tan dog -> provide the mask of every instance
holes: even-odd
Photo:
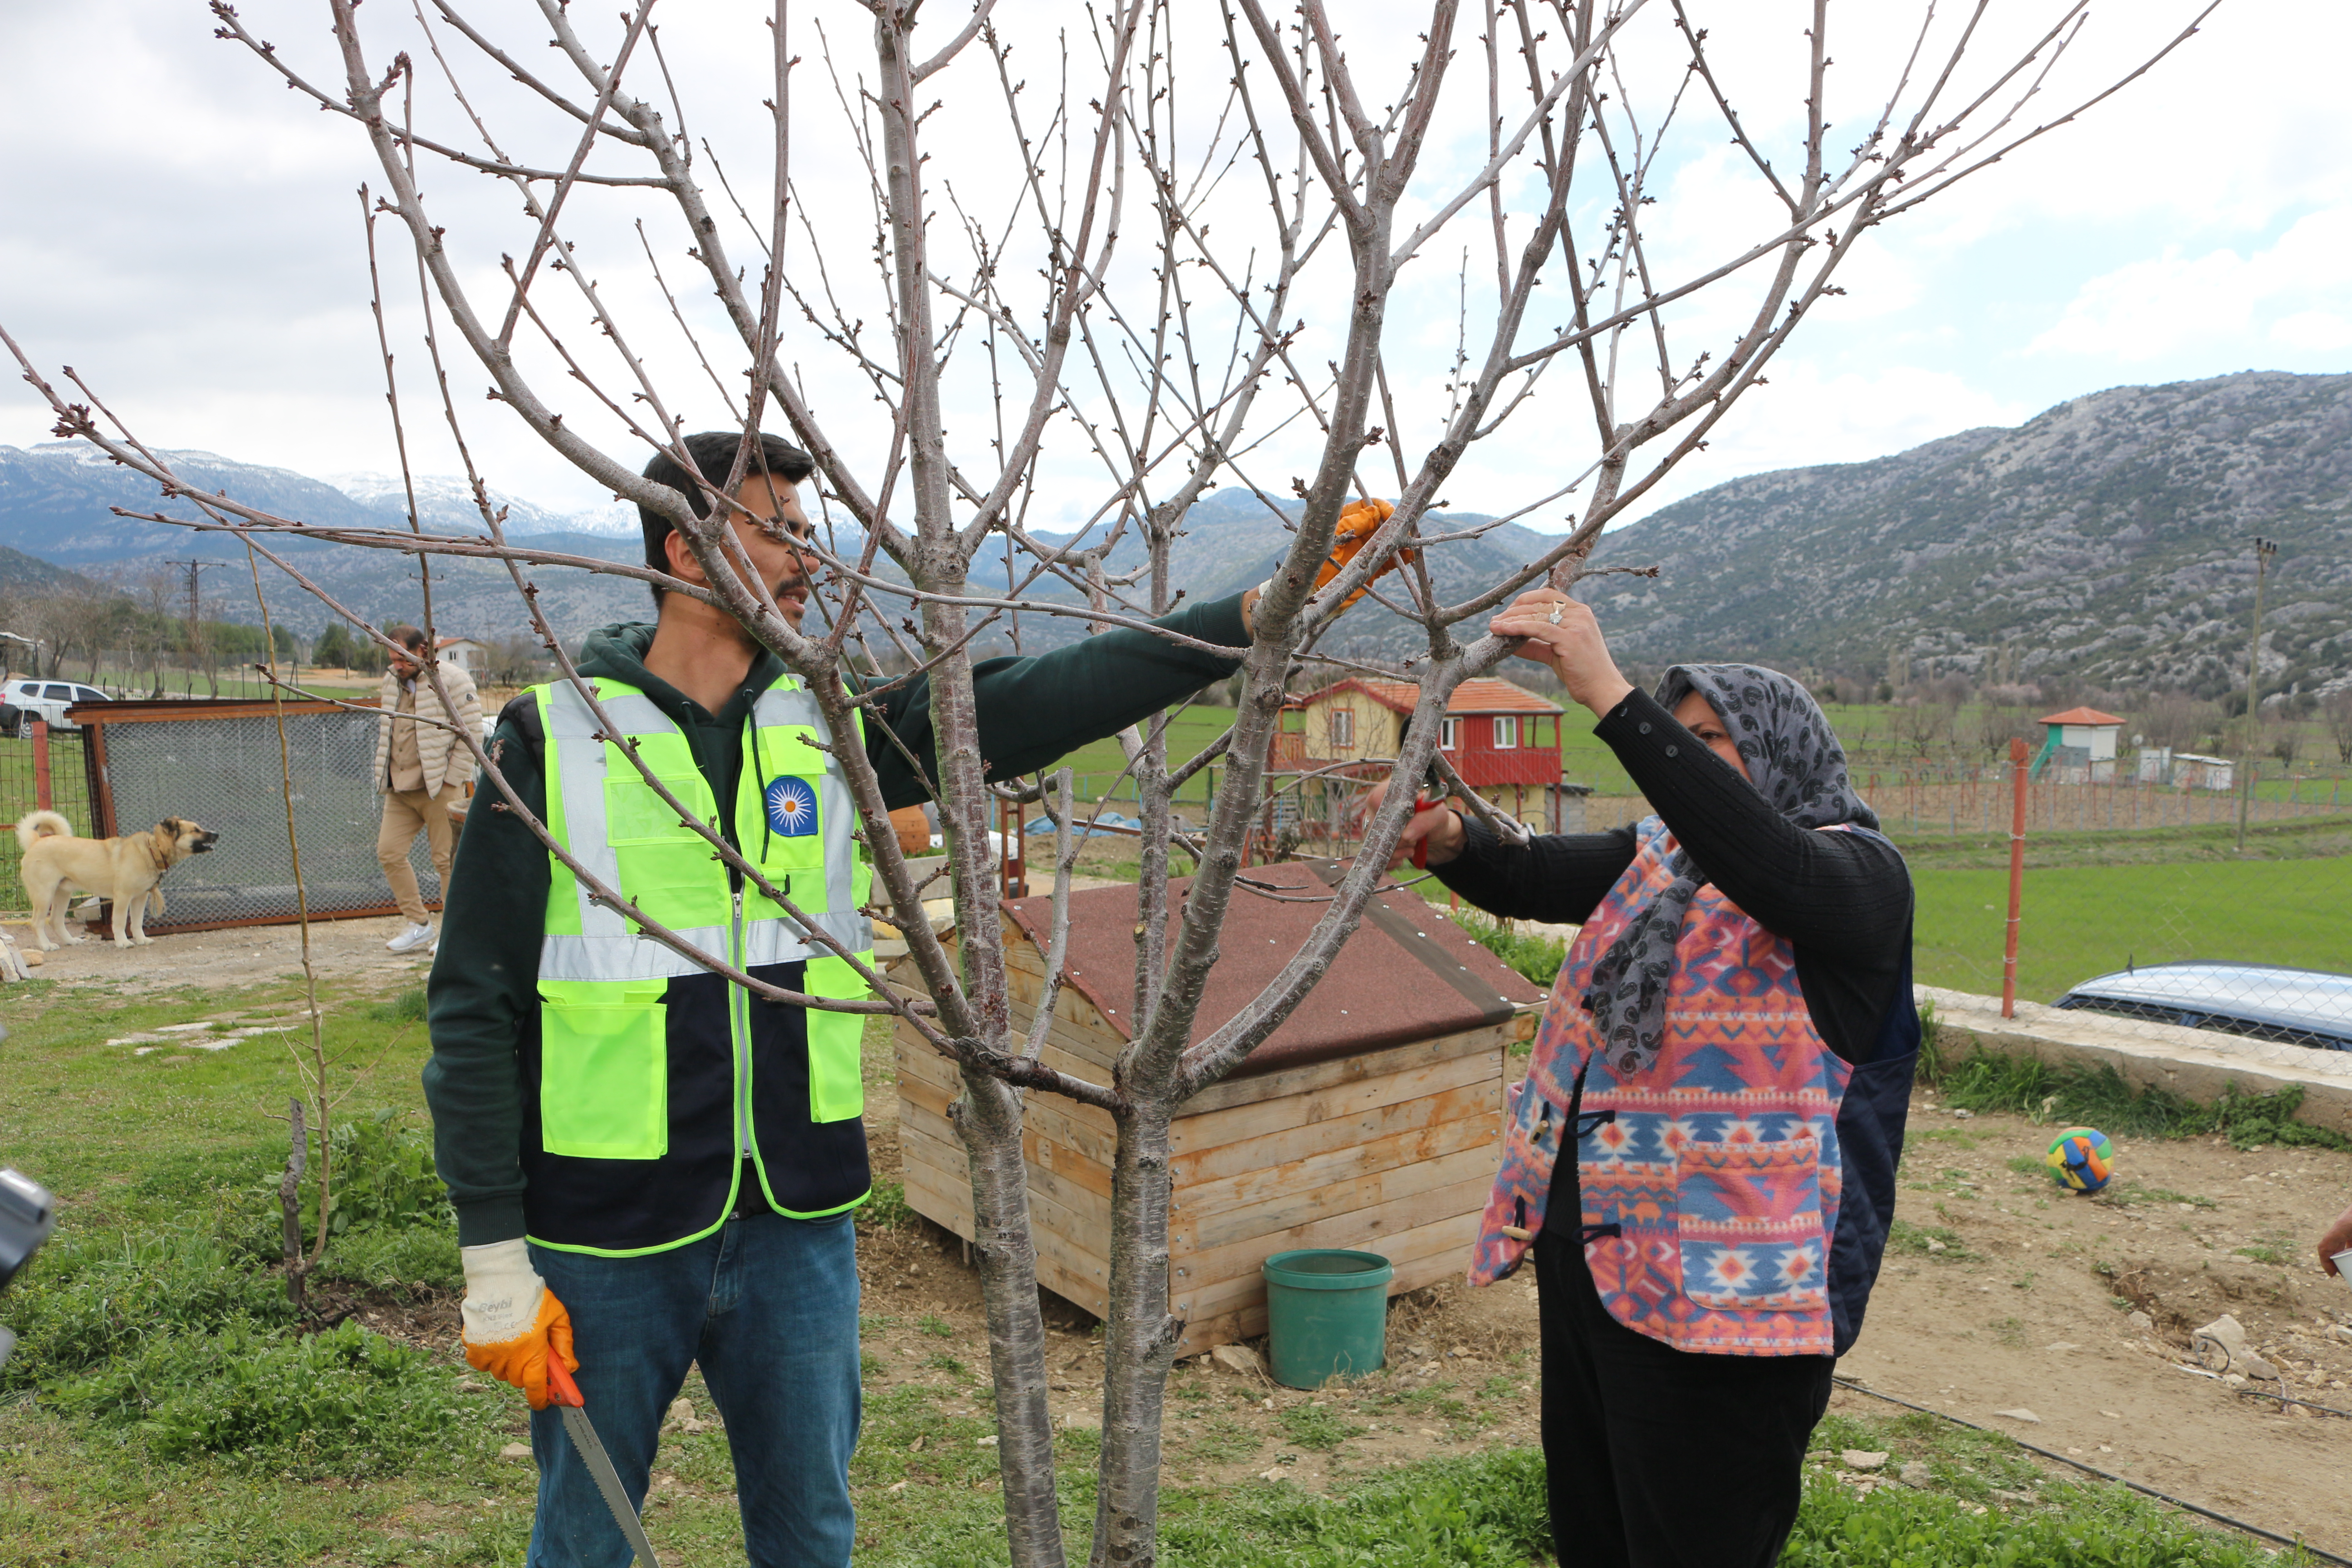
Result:
[[[152,901],[157,914],[165,907],[159,884],[163,873],[194,854],[210,851],[220,836],[191,820],[169,816],[146,832],[100,840],[76,837],[68,819],[55,811],[34,811],[15,826],[24,853],[20,872],[34,917],[34,944],[43,952],[82,940],[67,930],[66,912],[75,889],[111,900],[113,939],[118,947],[151,943],[142,927]]]

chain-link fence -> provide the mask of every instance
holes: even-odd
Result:
[[[46,805],[68,817],[77,834],[89,834],[91,824],[82,733],[50,730],[38,742],[32,736],[0,738],[0,826],[10,829],[28,813]],[[26,902],[19,872],[22,853],[15,832],[0,830],[0,909],[21,911]]]
[[[120,705],[91,729],[103,790],[102,818],[118,833],[138,831],[171,816],[190,818],[221,835],[214,851],[191,858],[164,878],[168,912],[146,923],[150,932],[236,924],[284,923],[299,918],[277,723],[267,703],[171,702]],[[395,912],[374,852],[382,802],[372,780],[377,723],[374,713],[320,703],[288,703],[285,711],[286,757],[309,910],[319,918]],[[409,853],[424,897],[437,904],[440,889],[422,835]]]

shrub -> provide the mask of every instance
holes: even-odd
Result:
[[[292,1310],[278,1281],[244,1267],[213,1238],[166,1233],[132,1239],[62,1237],[41,1254],[7,1296],[8,1321],[19,1336],[17,1350],[0,1372],[0,1383],[17,1387],[44,1384],[130,1351],[150,1334],[205,1331],[233,1321],[271,1323],[291,1321]]]
[[[331,1198],[328,1227],[331,1240],[358,1229],[425,1226],[455,1231],[455,1216],[435,1163],[429,1130],[404,1125],[402,1115],[386,1107],[362,1121],[340,1124],[330,1133]],[[279,1188],[281,1171],[257,1178],[252,1188],[255,1209],[249,1244],[257,1255],[274,1259],[282,1254]],[[303,1184],[301,1223],[306,1242],[316,1237],[318,1218],[315,1154]]]
[[[457,1372],[425,1352],[395,1343],[350,1322],[311,1338],[287,1334],[249,1320],[237,1320],[211,1333],[162,1333],[142,1341],[136,1351],[60,1385],[46,1401],[68,1412],[138,1430],[160,1458],[218,1454],[233,1466],[305,1477],[419,1473],[484,1462],[499,1425],[500,1405],[470,1397],[456,1388]]]

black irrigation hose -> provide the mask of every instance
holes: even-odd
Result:
[[[2294,1405],[2339,1417],[2352,1418],[2352,1412],[2280,1394],[2276,1394],[2251,1387],[2244,1387],[2237,1390],[2241,1396],[2276,1401],[2283,1405]]]
[[[1838,1385],[1877,1399],[1935,1416],[1959,1427],[2000,1436],[2028,1451],[2245,1533],[2300,1552],[2314,1561],[2352,1568],[2352,1559],[2336,1556],[2294,1539],[2273,1532],[2189,1500],[2164,1492],[2082,1461],[2019,1439],[2006,1432],[1985,1427],[1938,1410],[1878,1391],[1852,1379],[1840,1376],[1832,1378]]]

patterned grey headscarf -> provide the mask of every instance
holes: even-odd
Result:
[[[1681,665],[1669,669],[1654,695],[1670,711],[1693,689],[1706,697],[1731,733],[1755,787],[1781,816],[1808,830],[1846,822],[1874,830],[1879,819],[1852,789],[1843,749],[1813,699],[1798,681],[1778,672],[1745,664]],[[1678,847],[1667,865],[1675,879],[1637,913],[1592,972],[1586,998],[1616,1071],[1622,1079],[1646,1069],[1662,1049],[1665,1004],[1677,938],[1696,892],[1710,879],[1685,848]]]

